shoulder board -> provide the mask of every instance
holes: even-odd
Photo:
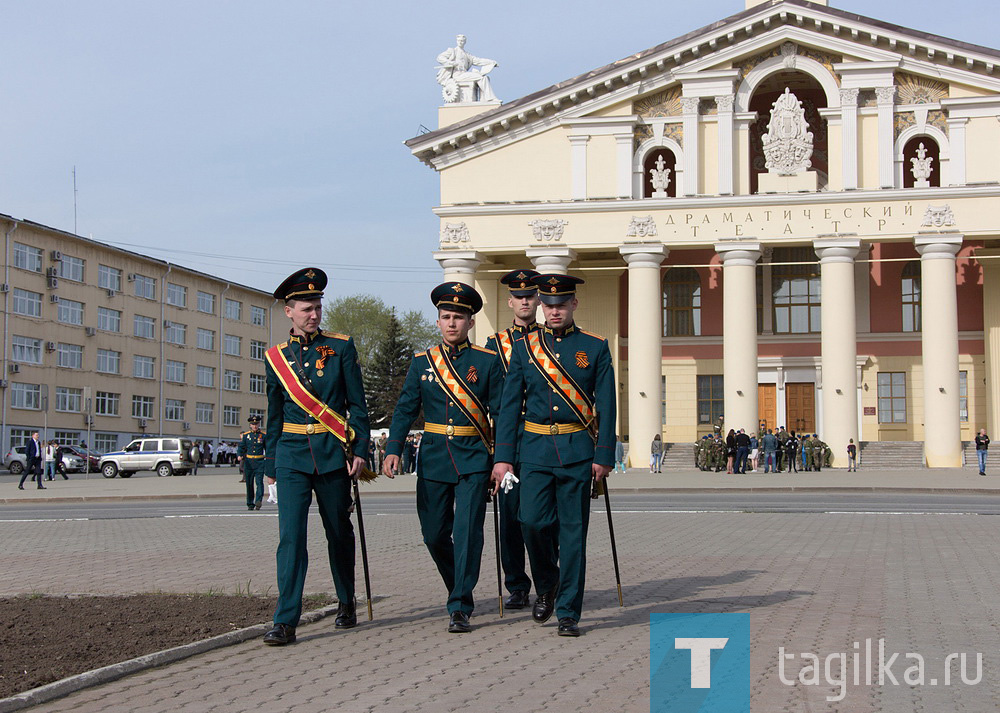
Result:
[[[277,345],[277,348],[280,350],[285,348],[288,346],[288,342],[287,341]]]
[[[472,344],[472,348],[477,351],[486,353],[492,355],[496,355],[496,351],[482,347],[477,346]]]
[[[586,330],[580,329],[579,331],[583,334],[598,339],[602,341],[606,341],[606,338],[602,336],[595,333],[590,332]]]
[[[334,338],[346,341],[350,339],[349,335],[321,330],[322,335],[327,337]]]
[[[422,352],[417,352],[414,354],[414,358],[425,356],[426,352],[424,351],[420,351]]]
[[[249,431],[245,431],[247,432],[241,432],[241,437],[246,435],[251,432]]]

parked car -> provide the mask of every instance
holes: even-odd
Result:
[[[136,472],[142,470],[154,470],[158,476],[185,475],[193,468],[194,464],[189,455],[192,443],[189,439],[167,438],[143,438],[134,440],[121,450],[107,453],[100,457],[99,468],[104,478],[113,478],[117,475],[126,479]]]
[[[75,446],[62,446],[64,454],[68,452],[78,457],[84,461],[84,466],[89,459],[91,472],[97,472],[100,468],[100,459],[102,454],[92,450],[85,449]]]
[[[62,458],[57,468],[62,474],[81,472],[85,470],[85,463],[84,459],[68,448],[61,447]],[[26,449],[23,445],[9,450],[4,459],[4,466],[12,475],[19,475],[24,471],[26,463]]]

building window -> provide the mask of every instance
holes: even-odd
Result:
[[[77,413],[81,412],[82,396],[83,390],[79,388],[60,387],[58,385],[55,389],[55,410],[59,412],[64,412]]]
[[[97,391],[95,395],[95,414],[105,416],[119,416],[120,408],[120,394],[116,393],[101,391]]]
[[[36,410],[40,410],[41,406],[41,390],[40,385],[12,382],[10,385],[11,392],[10,399],[10,404],[12,408]]]
[[[11,357],[13,361],[31,364],[42,364],[42,340],[33,338],[14,335],[12,338],[12,352]]]
[[[135,296],[148,299],[155,299],[156,279],[137,274],[134,274],[133,278],[134,284]]]
[[[154,379],[155,358],[147,356],[134,355],[133,360],[133,375],[135,378]]]
[[[167,283],[167,291],[166,298],[167,304],[178,307],[186,308],[186,300],[187,288],[184,286],[172,283]]]
[[[170,321],[165,321],[165,326],[164,339],[169,343],[180,345],[185,344],[186,338],[186,325]]]
[[[724,379],[723,375],[698,375],[697,380],[698,420],[699,425],[715,424],[724,413]]]
[[[84,267],[85,261],[80,258],[63,255],[59,267],[59,277],[69,280],[79,282],[84,282]]]
[[[195,419],[197,423],[210,424],[214,422],[214,404],[206,402],[196,402],[196,414]]]
[[[265,393],[265,376],[262,374],[251,374],[249,378],[249,391],[253,394],[261,394]]]
[[[78,325],[83,325],[84,317],[84,304],[81,302],[60,298],[57,311],[58,317],[58,321],[65,324]]]
[[[258,408],[249,408],[249,416],[259,416],[262,420],[266,421],[266,410]]]
[[[662,305],[663,313],[663,336],[669,337],[684,336],[701,336],[701,279],[699,273],[694,268],[672,268],[667,271],[663,281]]]
[[[140,315],[134,315],[134,337],[153,339],[155,336],[155,321],[153,318]]]
[[[93,449],[100,453],[106,453],[118,450],[118,435],[111,433],[93,433]]]
[[[906,381],[904,372],[878,372],[877,377],[878,415],[880,423],[906,423]]]
[[[32,430],[27,428],[10,428],[10,447],[13,448],[25,446],[27,442],[31,438]]]
[[[241,372],[227,369],[224,373],[224,389],[232,391],[238,391],[240,388]]]
[[[15,267],[39,273],[42,273],[42,264],[43,252],[41,249],[15,242],[12,265]]]
[[[57,347],[57,366],[65,368],[78,369],[82,368],[83,347],[79,345],[75,345],[63,343],[59,343]]]
[[[164,380],[168,382],[177,383],[184,383],[186,376],[186,363],[173,360],[166,360],[164,365],[165,367],[165,373]]]
[[[42,294],[15,288],[13,292],[12,310],[14,314],[33,317],[41,317]]]
[[[111,332],[120,332],[121,315],[121,311],[102,307],[98,307],[98,329]]]
[[[960,421],[966,423],[969,421],[968,406],[968,371],[959,371],[959,401]]]
[[[234,335],[225,334],[224,337],[224,351],[226,355],[239,356],[241,349],[241,337]]]
[[[919,261],[913,261],[906,264],[901,275],[902,332],[916,332],[922,329],[921,303],[921,271]]]
[[[64,446],[74,445],[81,442],[81,435],[79,431],[54,430],[52,439],[56,441],[57,445]]]
[[[819,333],[821,328],[820,316],[821,308],[820,278],[813,249],[806,247],[796,248],[775,248],[772,254],[772,280],[773,328],[775,333]],[[785,263],[804,263],[799,265]]]
[[[197,291],[197,310],[204,313],[213,314],[215,313],[215,296],[214,294]]]
[[[185,416],[185,401],[174,399],[164,399],[164,420],[169,421],[183,421]]]
[[[232,320],[239,321],[241,318],[242,303],[236,300],[226,299],[225,302],[225,318]]]
[[[113,374],[120,374],[120,368],[121,352],[104,349],[97,349],[97,371],[102,373]]]
[[[228,426],[238,426],[241,424],[240,417],[240,407],[232,406],[224,406],[223,411],[223,425]]]
[[[152,419],[154,411],[155,398],[151,397],[134,395],[132,398],[132,416],[136,418]]]
[[[267,343],[255,340],[250,340],[250,359],[263,361],[267,347]]]
[[[197,368],[197,385],[204,387],[214,387],[214,382],[215,368],[213,367],[199,365]]]
[[[266,326],[266,309],[258,306],[251,306],[251,321],[254,326]]]
[[[197,346],[199,349],[210,350],[214,350],[214,346],[215,332],[211,330],[201,328],[197,328]]]
[[[116,292],[122,292],[122,270],[104,265],[99,264],[98,273],[98,287],[113,290]]]

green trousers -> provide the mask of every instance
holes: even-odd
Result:
[[[277,581],[279,594],[274,619],[275,623],[297,626],[301,614],[303,589],[308,565],[307,540],[307,518],[314,491],[326,535],[328,555],[338,600],[342,602],[353,602],[355,593],[355,538],[349,510],[352,503],[351,482],[346,469],[320,474],[310,474],[278,468],[276,473],[279,519],[279,543],[277,551]]]
[[[501,559],[504,575],[504,585],[509,592],[521,591],[528,593],[531,589],[531,580],[525,572],[525,545],[520,522],[520,498],[521,486],[516,483],[509,493],[499,492],[500,537],[501,541]]]
[[[581,616],[586,574],[586,541],[590,514],[591,462],[585,462],[562,467],[536,465],[528,463],[522,464],[520,488],[522,529],[537,593],[544,593],[557,588],[556,613],[559,618],[569,617],[579,621]]]
[[[246,483],[246,492],[247,496],[246,503],[248,507],[257,505],[262,502],[264,494],[264,459],[257,459],[244,457],[241,463],[243,467],[243,472]]]
[[[473,591],[479,578],[484,540],[483,532],[486,509],[486,497],[489,473],[475,473],[461,476],[457,483],[438,482],[419,477],[417,481],[417,510],[423,539],[449,593],[447,608],[450,615],[458,610],[470,615],[474,609]]]

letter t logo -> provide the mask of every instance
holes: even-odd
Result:
[[[675,649],[686,649],[691,651],[691,688],[711,688],[711,650],[722,650],[728,642],[728,638],[675,638]]]

